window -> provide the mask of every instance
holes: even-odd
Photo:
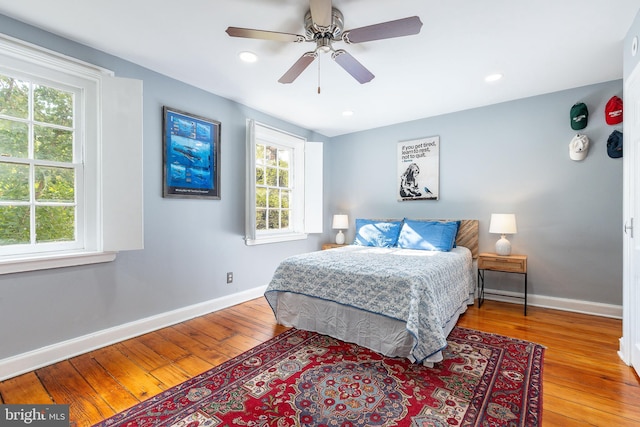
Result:
[[[295,146],[283,145],[279,146],[275,143],[271,143],[267,141],[256,141],[255,167],[256,173],[256,231],[261,232],[292,231],[293,227],[290,220],[293,207],[291,203],[293,192],[293,173],[292,168],[294,164],[293,159]]]
[[[58,85],[35,78],[19,77],[14,72],[0,72],[0,253],[27,253],[76,248],[81,244],[84,225],[81,208],[84,204],[82,189],[83,166],[82,157],[82,138],[77,129],[83,129],[78,100],[82,95],[81,89]]]
[[[309,142],[303,138],[251,121],[248,122],[247,209],[246,244],[251,245],[307,238],[307,233],[322,231],[322,144]]]
[[[109,71],[0,35],[0,274],[113,260],[115,251],[142,248],[142,193],[141,82],[113,77]],[[127,151],[128,168],[123,168],[116,153]],[[132,233],[123,239],[123,233]]]

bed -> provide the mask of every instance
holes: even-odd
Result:
[[[442,360],[441,350],[446,346],[446,338],[467,306],[473,304],[476,286],[473,261],[478,255],[478,220],[398,220],[356,220],[356,238],[353,244],[337,248],[292,256],[281,262],[265,292],[265,296],[280,324],[321,333],[341,340],[355,343],[391,357],[405,357],[414,362],[429,365]],[[439,235],[434,249],[430,232],[423,232],[428,228],[438,227],[446,230]],[[375,237],[373,241],[358,238],[373,227]],[[378,235],[381,228],[392,228],[391,232]],[[397,228],[398,233],[394,241],[393,234]],[[442,248],[437,245],[445,241]]]

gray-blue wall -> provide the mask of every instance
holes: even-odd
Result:
[[[622,81],[612,82],[329,139],[259,113],[241,105],[197,89],[122,60],[51,35],[0,15],[1,32],[113,70],[119,76],[144,80],[144,122],[145,250],[120,253],[113,263],[0,276],[0,359],[161,313],[266,285],[279,261],[292,254],[319,249],[321,243],[331,240],[330,215],[344,211],[355,216],[461,217],[481,219],[481,250],[491,250],[497,237],[486,233],[490,212],[511,211],[517,214],[519,233],[511,238],[515,251],[529,254],[531,293],[612,304],[621,304],[621,273],[622,161],[607,158],[604,143],[611,128],[605,125],[602,111],[609,96],[622,93]],[[248,116],[325,144],[325,233],[303,241],[247,247],[244,243],[245,120]],[[222,200],[216,201],[161,198],[162,164],[161,107],[166,105],[222,121]],[[440,200],[436,202],[396,202],[396,142],[429,135],[441,136],[440,179]],[[586,132],[593,142],[589,156],[583,163],[569,160],[568,145],[573,133],[569,126],[569,107],[578,100],[586,102],[593,114]],[[513,285],[509,279],[499,279],[493,284],[510,289]],[[234,271],[234,284],[225,284],[226,271]]]
[[[609,134],[622,126],[608,126],[604,119],[604,106],[612,95],[622,96],[622,84],[620,80],[411,122],[333,138],[330,143],[331,183],[329,200],[331,211],[348,213],[352,217],[472,218],[480,220],[480,251],[493,252],[498,235],[488,234],[490,213],[516,213],[518,234],[509,237],[514,252],[528,255],[529,292],[536,295],[620,305],[622,298],[622,158],[612,159],[606,155],[606,141]],[[434,135],[440,135],[440,201],[398,201],[396,150],[398,141],[414,139]],[[590,112],[589,124],[583,131],[591,140],[588,158],[579,162],[570,160],[568,146],[575,132],[570,128],[569,109],[577,101],[586,102]],[[522,277],[494,273],[486,287],[522,292]],[[346,238],[353,238],[353,227]]]

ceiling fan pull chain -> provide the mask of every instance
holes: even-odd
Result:
[[[321,93],[320,82],[320,69],[321,55],[319,55],[318,58],[318,86],[317,93],[319,94]]]

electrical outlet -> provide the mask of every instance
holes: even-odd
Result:
[[[227,283],[232,283],[233,281],[233,272],[227,272]]]

